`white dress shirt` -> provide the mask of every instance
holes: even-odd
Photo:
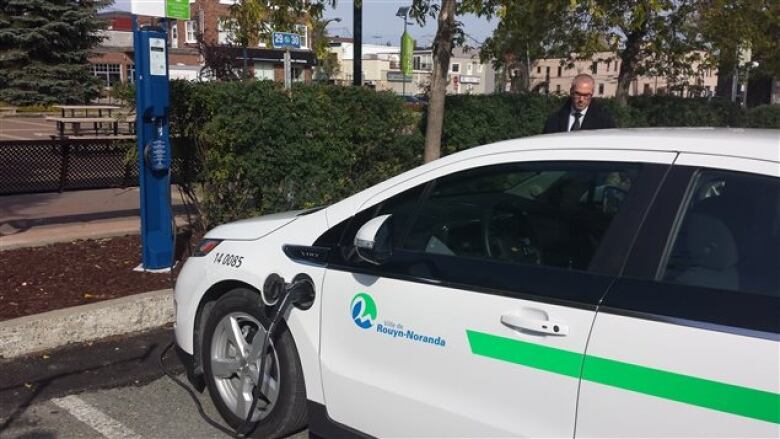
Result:
[[[567,131],[571,131],[571,129],[575,122],[575,118],[574,114],[579,111],[577,111],[574,107],[570,107],[570,111]],[[581,114],[580,119],[580,127],[582,127],[586,113],[588,109],[588,107],[587,107],[580,111],[579,112]]]

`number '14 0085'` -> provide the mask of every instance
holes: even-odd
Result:
[[[244,257],[236,255],[217,252],[213,261],[216,264],[237,268],[241,266]]]

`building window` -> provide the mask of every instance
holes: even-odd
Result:
[[[562,66],[558,66],[557,71],[557,76],[560,77],[562,76]]]
[[[130,83],[135,83],[135,69],[134,64],[129,64],[127,67],[127,81]]]
[[[466,67],[466,74],[471,75],[473,71],[473,65],[471,64],[467,64]]]
[[[102,80],[105,86],[110,87],[121,82],[120,64],[92,64],[92,72],[94,76]]]
[[[185,22],[186,34],[185,38],[186,43],[197,43],[196,36],[196,23],[193,19]]]
[[[267,63],[254,63],[254,75],[256,79],[261,80],[275,80],[274,73],[274,68],[273,64]]]
[[[649,83],[645,83],[643,89],[643,94],[645,95],[649,95],[651,94],[651,90],[650,85]]]
[[[604,84],[602,83],[601,82],[598,86],[598,93],[599,95],[603,95],[604,93]]]
[[[420,56],[413,56],[413,70],[420,70],[420,65],[421,63]]]
[[[591,66],[591,70],[593,74],[597,74],[598,72],[598,64],[597,62],[593,62]]]
[[[483,66],[482,64],[478,64],[477,67],[477,71],[480,75],[483,71]]]
[[[218,44],[231,44],[234,40],[234,36],[232,31],[230,28],[230,18],[224,17],[220,17],[218,23]]]
[[[308,27],[304,24],[297,24],[299,25],[295,25],[295,32],[299,34],[301,39],[300,42],[302,48],[309,48],[308,41]]]
[[[550,76],[550,68],[548,65],[546,68],[546,77],[549,78]]]
[[[558,84],[556,86],[556,94],[560,94],[561,92],[561,86],[562,85]]]
[[[170,41],[171,48],[177,48],[178,46],[178,27],[176,23],[174,23],[170,31],[170,35],[171,43]]]
[[[460,64],[454,63],[453,63],[451,67],[451,71],[454,73],[458,73],[459,72]]]
[[[538,66],[537,69],[537,73],[540,74],[541,72],[541,66]]]
[[[292,82],[303,82],[305,77],[303,67],[295,66],[294,65],[291,69],[291,76]]]

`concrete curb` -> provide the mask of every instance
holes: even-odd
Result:
[[[0,322],[0,358],[13,358],[58,347],[68,344],[95,340],[111,336],[146,330],[174,322],[173,292],[170,288],[146,293],[137,294],[125,297],[28,316]]]

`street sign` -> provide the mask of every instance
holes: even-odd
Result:
[[[190,0],[166,0],[166,14],[167,18],[173,18],[183,20],[190,20]]]
[[[411,82],[413,79],[412,75],[403,75],[403,73],[398,71],[387,71],[387,81],[392,82]]]
[[[282,32],[273,32],[272,36],[273,44],[273,48],[284,48],[288,49],[292,48],[299,49],[301,46],[301,37],[299,34]]]
[[[114,10],[125,11],[137,15],[186,20],[190,19],[190,0],[117,0],[114,5]]]

